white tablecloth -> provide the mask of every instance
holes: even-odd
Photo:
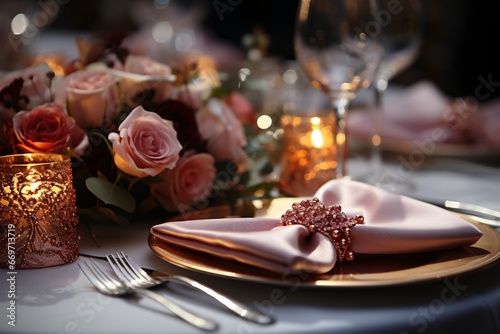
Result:
[[[179,286],[169,285],[158,290],[194,311],[216,320],[221,325],[217,333],[423,333],[500,333],[500,264],[455,277],[408,285],[371,288],[297,288],[293,286],[276,286],[219,277],[177,268],[156,256],[147,245],[148,227],[152,222],[122,228],[93,221],[92,228],[102,248],[96,248],[82,226],[81,252],[102,255],[123,250],[144,267],[185,274],[272,315],[277,321],[268,327],[245,322],[203,295]],[[140,298],[115,298],[104,296],[97,291],[80,271],[77,263],[85,259],[81,256],[77,262],[57,267],[33,270],[18,270],[15,276],[15,298],[8,297],[7,270],[1,270],[0,309],[0,333],[193,333],[200,332],[179,320],[151,300]],[[462,162],[433,160],[414,170],[408,178],[413,185],[409,193],[420,197],[461,200],[500,209],[500,169]],[[366,161],[354,159],[349,163],[353,174],[366,171]],[[9,302],[15,299],[15,326],[9,325]],[[386,165],[386,168],[396,170],[398,165]]]

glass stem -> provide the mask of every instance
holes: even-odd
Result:
[[[383,113],[383,101],[382,101],[385,89],[379,88],[373,84],[374,102],[372,109],[373,125],[373,131],[371,139],[371,160],[373,173],[371,183],[377,186],[382,181],[383,177],[381,143],[382,145],[383,121],[384,116]]]
[[[346,162],[347,158],[347,129],[346,124],[349,105],[349,99],[346,97],[339,98],[332,98],[332,104],[335,118],[336,126],[335,142],[336,144],[336,157],[337,163],[336,178],[339,179],[343,178],[347,176]]]

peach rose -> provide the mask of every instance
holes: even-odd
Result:
[[[175,78],[169,66],[153,61],[150,57],[139,55],[129,55],[126,60],[123,70],[111,70],[114,75],[120,79],[120,83],[124,96],[125,102],[131,107],[136,107],[145,94],[149,92],[153,92],[152,102],[156,103],[165,100],[172,91]]]
[[[84,128],[96,128],[103,124],[104,119],[111,121],[117,116],[119,109],[119,99],[114,77],[107,71],[90,70],[92,71],[80,71],[74,72],[67,77],[66,87],[68,106],[68,110],[71,115],[76,121],[78,125]]]
[[[243,126],[233,112],[225,102],[215,98],[211,98],[207,103],[206,106],[199,110],[196,115],[196,119],[200,134],[207,142],[207,150],[218,160],[232,160],[238,163],[242,163],[246,161],[248,157],[243,148],[247,143]]]
[[[177,138],[177,134],[171,123],[161,118],[158,114],[144,110],[142,106],[137,106],[118,127],[119,133],[110,133],[108,137],[112,143],[114,153],[113,157],[116,165],[120,170],[130,175],[141,178],[148,176],[156,176],[165,169],[170,169],[174,168],[179,158],[179,154],[182,148]]]
[[[209,195],[211,191],[215,177],[216,171],[214,165],[214,160],[212,156],[206,153],[195,154],[192,150],[182,156],[173,170],[166,170],[159,175],[166,181],[159,183],[151,184],[151,192],[156,201],[166,210],[172,212],[185,212],[190,210],[194,207],[202,205]]]
[[[63,106],[56,103],[47,103],[34,108],[30,111],[19,111],[13,118],[13,128],[17,143],[16,148],[19,152],[32,153],[40,152],[53,153],[64,153],[68,148],[77,156],[81,156],[89,144],[87,135],[78,126],[73,118],[68,116]]]

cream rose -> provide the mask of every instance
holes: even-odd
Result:
[[[129,55],[125,62],[123,70],[111,70],[114,75],[119,78],[124,100],[130,107],[134,107],[138,105],[138,100],[141,100],[142,95],[152,91],[153,95],[150,102],[160,102],[166,99],[172,91],[175,78],[169,66],[157,62],[146,56],[138,55]]]
[[[30,110],[36,106],[50,101],[50,92],[48,84],[49,80],[47,74],[51,72],[50,67],[45,63],[39,63],[37,65],[20,70],[13,71],[0,78],[0,90],[12,83],[16,79],[21,78],[24,80],[21,92],[22,96],[28,97],[29,102],[26,106],[25,110]]]
[[[216,171],[214,165],[214,160],[212,156],[206,153],[195,154],[192,150],[182,156],[173,170],[166,170],[159,175],[166,181],[159,183],[151,184],[151,193],[155,200],[166,210],[172,212],[185,212],[202,205],[209,195],[211,191],[215,177]]]
[[[119,133],[111,133],[108,137],[112,143],[113,149],[113,156],[116,166],[123,172],[136,177],[142,178],[148,176],[156,176],[164,170],[174,168],[179,158],[179,154],[182,148],[177,138],[177,134],[171,123],[161,118],[158,114],[144,110],[142,106],[137,106],[118,127]]]
[[[176,93],[174,98],[190,106],[194,109],[197,110],[203,107],[203,103],[210,95],[214,89],[220,86],[217,81],[214,81],[209,78],[199,78],[191,82],[186,86],[180,87]]]
[[[78,156],[82,155],[89,143],[87,135],[77,126],[75,120],[67,115],[66,111],[62,105],[55,103],[47,103],[39,106],[30,111],[20,111],[12,118],[14,133],[17,141],[16,150],[20,152],[31,153],[41,152],[52,153],[64,153],[68,150],[73,151],[74,155]]]
[[[242,163],[246,161],[248,157],[243,148],[247,143],[243,126],[233,112],[225,102],[215,98],[211,98],[204,107],[197,112],[196,119],[200,134],[207,142],[207,150],[218,160],[232,160],[238,163]]]
[[[80,71],[74,72],[67,77],[66,84],[66,88],[69,114],[76,120],[78,125],[84,128],[95,128],[101,126],[105,120],[112,121],[117,116],[119,109],[119,97],[114,77],[107,71],[101,70],[91,70],[87,71]]]

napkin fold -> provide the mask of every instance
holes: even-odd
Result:
[[[333,180],[328,182],[317,191],[316,196],[326,205],[339,204],[348,216],[363,215],[366,223],[353,227],[351,237],[351,249],[357,254],[398,254],[428,252],[472,245],[482,236],[481,230],[458,216],[440,208],[360,182],[349,180]],[[277,226],[280,221],[280,216],[275,218],[229,218],[168,222],[156,225],[151,228],[151,234],[163,241],[174,245],[207,253],[224,259],[233,260],[279,273],[301,270],[314,274],[326,273],[334,267],[337,261],[337,254],[333,245],[328,238],[319,233],[310,233],[303,225]]]
[[[433,84],[427,81],[420,81],[413,85],[395,92],[388,92],[384,98],[383,105],[383,139],[394,141],[402,140],[407,142],[428,141],[439,143],[476,145],[488,148],[500,148],[500,140],[497,135],[500,128],[500,99],[495,99],[482,103],[468,104],[470,109],[464,109],[464,99],[453,99],[446,96]],[[373,131],[373,115],[369,110],[359,109],[351,112],[348,119],[348,127],[351,135],[360,138],[369,139]]]

